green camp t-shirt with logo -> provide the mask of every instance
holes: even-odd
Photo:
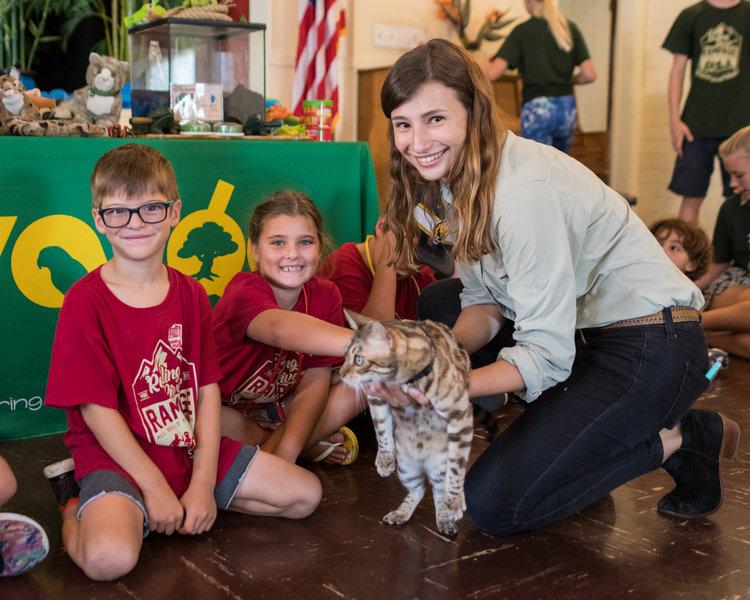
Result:
[[[565,96],[573,93],[572,74],[575,67],[591,57],[578,27],[568,20],[573,44],[571,51],[567,52],[559,47],[544,18],[532,17],[512,30],[496,55],[507,62],[510,69],[518,68],[523,82],[522,102],[526,103],[534,98],[542,96]]]
[[[704,0],[683,10],[676,19],[662,47],[674,54],[686,55],[691,61],[691,87],[682,114],[682,119],[696,137],[721,137],[730,135],[750,122],[750,3],[744,0],[734,7],[722,9],[714,7]]]
[[[717,263],[730,263],[734,266],[750,271],[750,203],[742,201],[741,197],[735,194],[727,199],[722,205],[716,220],[713,238],[713,254],[712,259]]]

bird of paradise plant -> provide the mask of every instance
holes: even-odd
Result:
[[[467,50],[472,51],[479,49],[483,41],[498,41],[506,37],[500,31],[514,21],[516,18],[504,18],[508,11],[494,10],[488,12],[480,29],[473,40],[468,37],[466,29],[470,19],[471,0],[434,0],[438,7],[438,17],[450,21],[455,29],[462,44]]]

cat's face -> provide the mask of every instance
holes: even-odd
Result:
[[[11,97],[23,91],[23,87],[19,80],[8,75],[0,76],[0,97]]]
[[[346,350],[345,359],[340,371],[341,378],[349,387],[353,387],[392,380],[396,366],[396,362],[392,346],[393,340],[385,327],[379,322],[345,310],[345,314],[349,323],[356,331]]]

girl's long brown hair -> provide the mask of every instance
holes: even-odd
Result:
[[[497,249],[490,232],[500,153],[505,135],[490,83],[475,60],[463,49],[444,39],[433,39],[403,55],[389,71],[381,91],[381,104],[385,116],[390,119],[392,112],[415,95],[425,83],[438,82],[453,90],[467,112],[467,133],[464,145],[446,180],[452,192],[456,221],[449,223],[454,237],[453,254],[460,262],[473,262]],[[426,182],[395,147],[393,128],[389,123],[389,139],[391,143],[391,166],[392,188],[384,213],[386,228],[394,232],[396,241],[394,262],[415,268],[414,250],[420,232],[412,209],[421,201],[429,204],[440,198],[439,182]]]

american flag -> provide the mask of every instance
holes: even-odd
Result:
[[[333,126],[335,127],[338,115],[339,79],[339,43],[345,31],[345,16],[344,9],[339,0],[299,0],[299,35],[295,66],[295,78],[293,92],[293,112],[298,115],[302,115],[302,104],[304,99],[329,99],[333,101]]]

